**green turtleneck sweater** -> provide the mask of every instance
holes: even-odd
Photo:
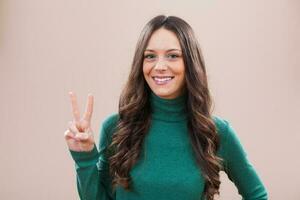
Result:
[[[104,120],[100,129],[99,146],[99,152],[95,144],[94,149],[90,152],[77,152],[70,150],[71,155],[75,162],[76,175],[77,179],[77,187],[79,195],[82,200],[158,200],[162,199],[169,200],[199,200],[203,193],[204,189],[204,179],[193,155],[191,143],[189,139],[187,125],[187,114],[185,108],[186,94],[173,99],[164,99],[156,95],[152,92],[150,98],[150,103],[152,110],[152,123],[144,141],[141,157],[131,170],[130,173],[133,183],[134,190],[129,192],[119,186],[112,193],[111,182],[111,178],[108,171],[108,159],[104,153],[111,140],[119,115],[115,113],[109,116]],[[240,195],[246,200],[263,200],[267,199],[267,192],[261,180],[247,157],[246,153],[239,140],[235,131],[228,121],[218,116],[213,116],[213,119],[216,124],[221,143],[217,154],[224,159],[224,170],[227,174],[229,178],[236,186]]]

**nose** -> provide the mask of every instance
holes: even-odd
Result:
[[[167,70],[167,66],[163,58],[162,58],[158,59],[158,60],[155,64],[154,69],[158,71],[163,71]]]

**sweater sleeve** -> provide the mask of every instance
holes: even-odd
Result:
[[[77,188],[79,196],[81,200],[114,200],[115,196],[113,195],[111,185],[111,181],[108,169],[109,169],[107,158],[105,154],[108,144],[108,140],[107,133],[104,122],[100,129],[99,144],[99,152],[97,149],[96,144],[91,152],[78,152],[70,150],[71,156],[75,162],[76,176]]]
[[[226,125],[225,130],[225,138],[226,136],[224,149],[225,163],[225,167],[224,171],[225,171],[229,179],[234,183],[237,188],[239,193],[244,200],[267,200],[268,198],[266,189],[250,161],[249,160],[245,151],[234,129],[228,121],[224,120]]]

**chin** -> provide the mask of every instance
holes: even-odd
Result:
[[[165,92],[160,92],[158,91],[153,93],[157,94],[156,95],[162,98],[164,98],[168,99],[173,98],[174,94],[173,93]]]

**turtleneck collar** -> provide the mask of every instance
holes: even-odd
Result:
[[[186,104],[187,95],[185,93],[175,98],[171,99],[165,99],[158,96],[152,91],[151,90],[150,98],[150,102],[152,110],[152,115],[153,119],[155,119],[172,122],[181,121],[187,119]]]

